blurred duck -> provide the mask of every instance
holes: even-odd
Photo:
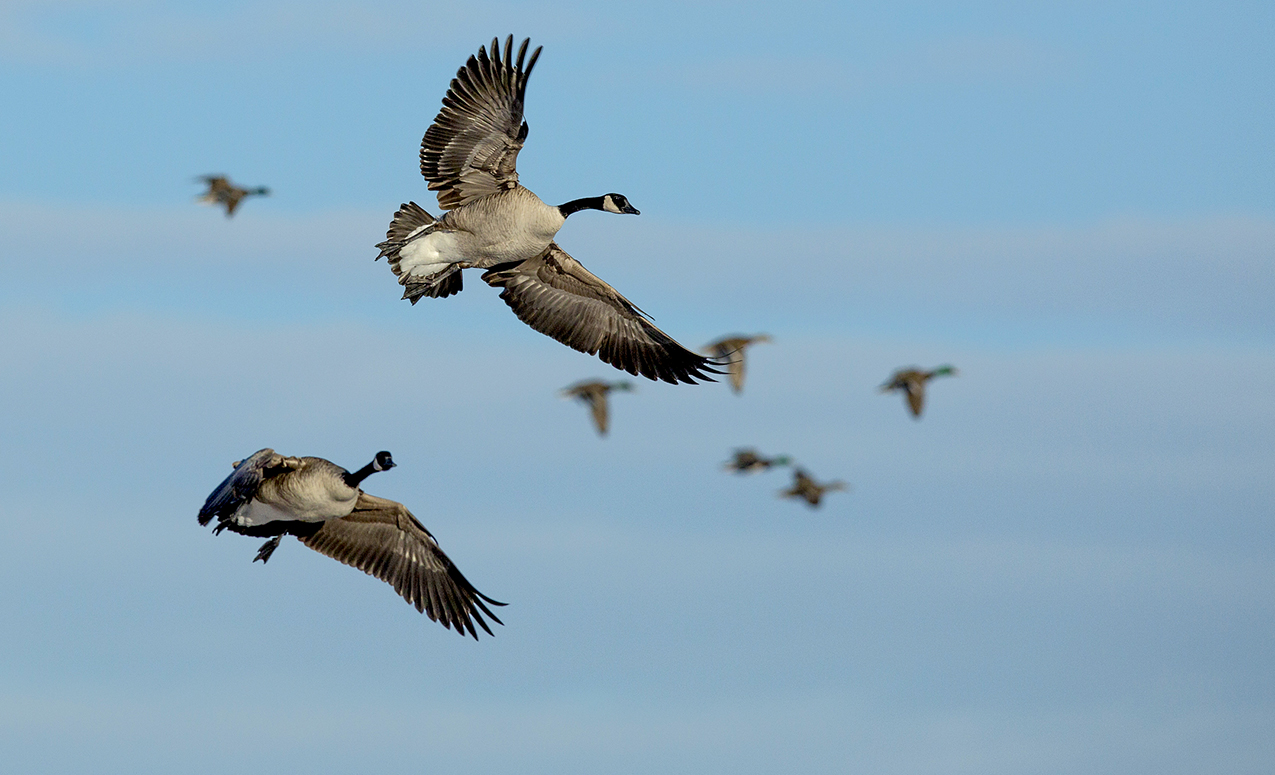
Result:
[[[226,209],[226,216],[231,218],[242,199],[251,196],[266,196],[270,193],[268,188],[262,187],[247,189],[233,185],[226,176],[219,175],[206,175],[197,179],[208,185],[208,190],[198,200],[211,205],[223,205]]]
[[[599,435],[606,436],[609,428],[609,403],[608,396],[611,391],[633,391],[633,385],[626,381],[620,381],[609,383],[597,380],[591,380],[577,383],[562,390],[561,394],[565,397],[578,399],[590,407],[594,423]]]
[[[933,378],[941,376],[954,376],[958,375],[957,369],[949,365],[943,365],[931,371],[923,371],[916,368],[910,368],[897,370],[888,381],[879,386],[880,392],[903,391],[906,397],[907,404],[913,417],[919,419],[923,409],[925,397],[926,383]]]
[[[773,458],[767,458],[760,456],[754,448],[740,448],[735,450],[733,458],[725,464],[724,468],[728,471],[741,474],[753,474],[768,470],[772,467],[788,465],[792,462],[789,457],[781,455]]]
[[[443,298],[462,291],[462,269],[483,268],[482,281],[502,289],[500,296],[520,320],[537,331],[628,373],[671,383],[693,383],[717,372],[710,360],[688,350],[650,322],[645,313],[557,245],[554,238],[569,216],[587,210],[636,215],[640,213],[622,194],[610,193],[549,205],[520,183],[515,163],[530,131],[523,114],[527,82],[542,50],[539,46],[527,57],[529,39],[522,42],[515,57],[511,35],[503,47],[493,38],[490,55],[484,46],[458,72],[446,94],[442,108],[421,140],[420,169],[444,213],[436,219],[414,202],[404,203],[392,218],[385,240],[377,245],[404,289],[403,298],[415,303],[422,297]]]
[[[730,381],[733,391],[737,394],[742,392],[745,376],[745,349],[754,344],[772,342],[771,336],[765,334],[758,334],[754,336],[733,335],[722,338],[711,343],[703,348],[719,361],[724,361],[728,368]]]
[[[781,491],[781,496],[791,498],[802,498],[813,508],[819,506],[825,493],[835,491],[847,491],[849,488],[847,484],[841,481],[837,481],[821,484],[817,482],[803,470],[799,468],[794,471],[794,479],[793,486],[787,490]]]
[[[312,549],[388,583],[410,604],[447,628],[477,638],[474,621],[489,634],[493,634],[482,615],[501,623],[486,605],[505,606],[477,591],[444,553],[428,530],[400,503],[366,494],[359,486],[369,475],[395,467],[390,452],[380,451],[369,464],[353,473],[319,457],[285,457],[266,447],[234,465],[234,471],[208,497],[197,518],[202,526],[216,519],[215,535],[225,529],[248,536],[271,537],[259,550],[253,561],[267,562],[285,535],[292,535]]]

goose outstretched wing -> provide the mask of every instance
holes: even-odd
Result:
[[[301,466],[301,459],[282,456],[268,447],[233,465],[234,470],[208,497],[198,516],[199,525],[206,525],[215,518],[221,523],[231,518],[239,508],[253,498],[264,481],[270,477]]]
[[[714,381],[710,374],[722,373],[713,368],[717,362],[688,350],[649,321],[638,308],[554,243],[546,251],[534,259],[494,267],[483,274],[482,279],[490,285],[503,288],[500,296],[522,321],[536,330],[576,350],[599,357],[602,361],[631,374],[672,383],[684,382],[694,384],[697,379]]]
[[[311,535],[299,538],[310,548],[390,584],[400,596],[430,618],[463,635],[467,633],[477,639],[474,621],[488,634],[493,634],[483,616],[501,624],[485,603],[497,606],[505,605],[478,592],[441,549],[431,534],[401,503],[360,492],[354,511],[347,516],[327,521]]]
[[[451,210],[479,198],[517,185],[516,158],[528,135],[528,125],[523,119],[524,98],[528,79],[542,49],[538,47],[526,61],[529,39],[524,40],[514,61],[511,34],[506,40],[503,56],[497,39],[492,40],[490,57],[483,46],[458,72],[443,101],[443,106],[424,136],[420,153],[421,170],[430,190],[436,190],[440,207]]]

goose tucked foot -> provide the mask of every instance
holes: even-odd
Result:
[[[413,305],[423,297],[435,298],[446,297],[461,291],[463,287],[463,283],[460,264],[453,264],[444,269],[426,277],[418,277],[410,275],[404,275],[401,281],[405,289],[402,298],[410,301]]]
[[[456,234],[446,229],[413,201],[402,205],[393,218],[387,232],[387,240],[376,245],[381,251],[377,258],[386,257],[399,281],[405,288],[403,298],[415,303],[422,297],[439,298],[449,296],[462,290],[461,276],[456,270],[466,266],[457,252]]]
[[[275,550],[280,544],[282,535],[277,535],[262,545],[253,561],[253,562],[260,561],[266,564]]]

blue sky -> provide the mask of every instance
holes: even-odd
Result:
[[[38,3],[0,4],[0,234],[0,480],[4,485],[0,612],[9,624],[0,669],[0,757],[28,773],[325,772],[446,768],[497,773],[1261,773],[1275,760],[1275,191],[1275,13],[1268,4],[1167,3],[671,4]],[[408,306],[373,247],[400,201],[438,208],[417,173],[416,148],[456,68],[482,43],[511,32],[546,47],[529,86],[522,181],[550,202],[619,190],[643,211],[637,219],[582,213],[559,234],[561,244],[691,347],[731,331],[769,331],[776,342],[753,350],[747,391],[643,383],[613,401],[611,437],[596,438],[582,408],[555,395],[575,379],[621,375],[524,327],[475,276],[460,296]],[[479,589],[510,604],[495,638],[466,641],[417,615],[385,585],[289,541],[266,566],[250,563],[257,541],[199,529],[193,515],[232,462],[264,446],[358,466],[388,448],[400,466],[367,482],[368,491],[407,503]],[[851,482],[816,512],[774,497],[785,476],[728,477],[719,468],[735,445],[791,454],[820,476]],[[957,364],[962,376],[937,383],[921,423],[874,389],[898,365]],[[216,172],[274,189],[229,219],[194,203],[197,175]]]

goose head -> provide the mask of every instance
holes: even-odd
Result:
[[[353,488],[358,488],[362,481],[374,473],[388,470],[396,465],[393,461],[391,454],[387,451],[380,451],[375,456],[372,461],[356,472],[344,474],[345,484]]]
[[[374,471],[385,471],[396,466],[389,451],[381,451],[376,454],[371,464]]]
[[[619,214],[628,214],[639,215],[641,212],[632,206],[624,195],[616,193],[608,193],[602,197],[602,204],[601,209],[607,212]]]
[[[564,218],[585,209],[592,209],[619,214],[632,214],[637,215],[641,212],[633,207],[624,195],[616,193],[609,193],[601,196],[589,197],[573,200],[558,206],[558,210]]]

